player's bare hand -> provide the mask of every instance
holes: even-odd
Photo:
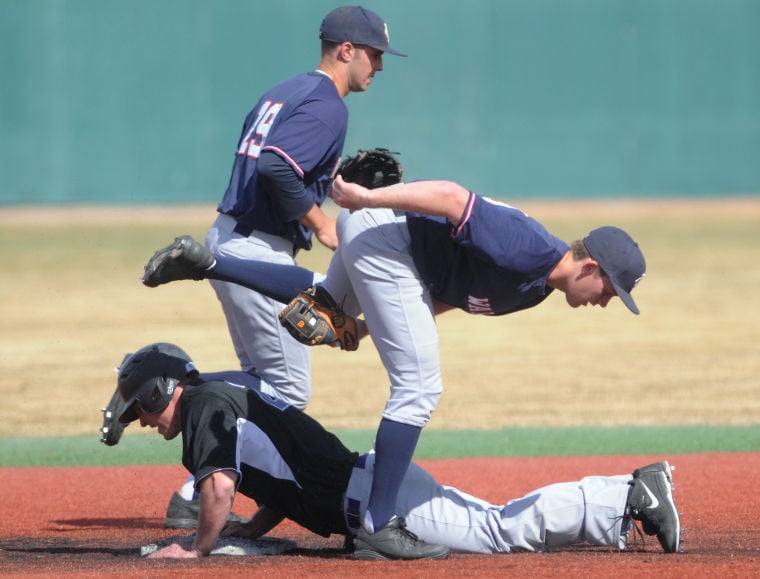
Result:
[[[348,209],[352,212],[368,206],[367,204],[370,190],[358,184],[344,181],[342,176],[338,175],[333,182],[332,189],[330,195],[334,202],[341,207]]]
[[[158,559],[166,558],[177,559],[200,558],[201,554],[197,551],[192,549],[189,543],[184,544],[177,542],[171,544],[148,555],[147,558]]]
[[[333,220],[325,220],[320,227],[314,229],[314,234],[319,242],[326,247],[334,251],[338,245],[338,240],[336,228],[336,222]]]

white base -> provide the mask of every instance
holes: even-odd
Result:
[[[216,546],[210,553],[210,555],[232,555],[236,556],[251,555],[276,555],[296,548],[296,543],[290,540],[275,538],[262,538],[255,540],[233,537],[221,537],[218,541]],[[160,542],[147,545],[141,547],[141,556],[144,557],[178,540],[177,538],[171,538]],[[194,536],[180,538],[181,541],[192,541]]]

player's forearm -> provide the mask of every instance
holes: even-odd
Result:
[[[330,226],[332,221],[322,210],[318,205],[314,204],[310,210],[297,221],[309,229],[316,232]]]
[[[202,500],[197,530],[192,546],[192,550],[196,552],[199,556],[207,556],[214,547],[227,520],[231,509],[229,503],[218,501],[210,502],[206,500],[205,505]]]
[[[200,488],[200,510],[197,529],[191,548],[199,556],[207,556],[214,547],[228,519],[234,498],[234,480],[224,473],[227,471],[218,471],[201,480]]]
[[[455,225],[459,223],[470,195],[470,192],[454,182],[448,181],[419,181],[380,189],[380,205],[395,209],[432,215],[446,217]],[[375,195],[370,195],[371,200]]]
[[[347,183],[338,177],[333,186],[333,197],[339,205],[350,209],[367,208],[387,208],[396,210],[421,213],[434,216],[447,217],[454,225],[458,225],[470,196],[470,192],[456,183],[449,181],[420,181],[369,190],[355,184]]]
[[[228,522],[221,535],[242,537],[252,539],[257,539],[269,532],[273,528],[282,521],[285,517],[281,514],[265,506],[261,506],[249,521],[243,522],[232,521]]]
[[[266,506],[261,506],[254,515],[249,523],[246,525],[251,533],[257,537],[263,536],[281,522],[285,517],[280,513]]]

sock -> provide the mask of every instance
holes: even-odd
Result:
[[[374,527],[368,530],[373,532],[382,528],[396,513],[396,501],[402,481],[410,465],[422,428],[396,422],[383,418],[379,426],[375,443],[375,463],[374,476],[368,508],[367,527]]]
[[[186,500],[193,500],[195,497],[195,491],[194,486],[195,480],[192,474],[186,481],[180,489],[179,493],[182,498]]]
[[[207,278],[236,283],[253,290],[282,303],[287,304],[302,291],[314,285],[314,272],[296,265],[276,264],[262,261],[220,256],[216,258],[216,264],[208,270]]]

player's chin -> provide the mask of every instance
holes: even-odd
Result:
[[[180,432],[179,430],[168,430],[160,433],[166,441],[172,440],[178,436]]]

